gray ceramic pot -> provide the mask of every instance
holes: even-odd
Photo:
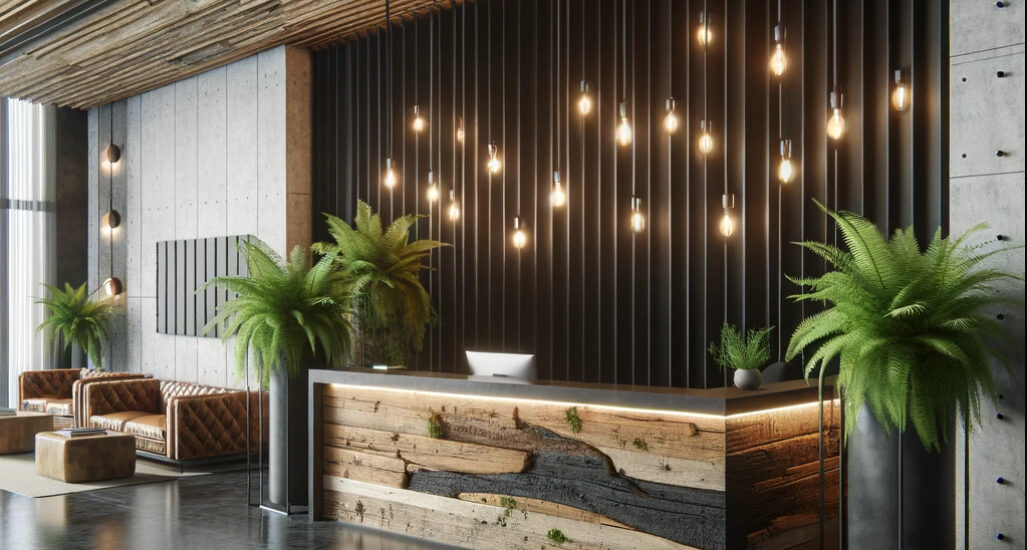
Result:
[[[755,390],[760,387],[762,380],[762,374],[758,369],[746,370],[735,370],[733,379],[735,387],[745,390]]]

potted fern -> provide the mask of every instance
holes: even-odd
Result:
[[[270,478],[269,499],[279,505],[307,504],[306,452],[307,448],[307,366],[315,359],[328,365],[341,365],[350,351],[349,297],[340,272],[334,268],[335,255],[330,253],[311,266],[310,250],[298,246],[293,249],[287,262],[262,242],[254,240],[244,243],[240,251],[246,263],[249,275],[240,277],[217,277],[204,285],[197,292],[212,284],[233,291],[237,296],[218,307],[218,314],[203,329],[208,332],[215,326],[225,323],[222,339],[235,338],[235,362],[238,373],[244,373],[248,354],[252,355],[262,388],[270,386]]]
[[[69,283],[65,283],[65,290],[43,283],[50,295],[35,302],[45,306],[51,314],[36,329],[47,330],[52,344],[59,335],[66,351],[70,346],[72,367],[82,368],[83,364],[83,351],[98,371],[102,370],[102,361],[104,348],[109,339],[109,324],[117,308],[112,300],[94,300],[86,288],[86,283],[74,289]]]
[[[712,341],[709,347],[709,352],[716,364],[723,369],[730,368],[735,369],[733,376],[735,386],[744,390],[753,390],[758,389],[762,382],[762,376],[760,370],[770,359],[768,336],[774,327],[767,327],[759,329],[750,329],[744,334],[733,325],[724,322],[721,332],[720,345]]]
[[[986,250],[985,245],[967,245],[968,240],[982,225],[955,239],[944,237],[939,229],[923,252],[911,229],[897,230],[889,240],[872,222],[852,212],[833,212],[816,202],[836,223],[847,249],[816,242],[798,243],[826,260],[834,269],[819,278],[790,279],[805,290],[792,298],[826,304],[828,308],[802,321],[791,337],[786,356],[789,360],[806,351],[805,377],[817,374],[822,382],[827,367],[837,361],[837,384],[844,398],[846,440],[849,445],[850,544],[863,548],[891,538],[873,523],[895,500],[894,487],[875,487],[891,477],[880,470],[897,461],[882,457],[882,443],[894,434],[913,429],[923,449],[916,454],[926,457],[942,449],[958,410],[968,430],[979,424],[981,399],[994,396],[991,359],[1006,363],[1006,356],[994,339],[1010,338],[986,310],[1010,301],[992,291],[992,283],[1018,276],[981,266],[987,258],[1018,246]],[[945,510],[920,515],[929,523],[952,515]],[[913,466],[925,476],[930,465]],[[860,513],[866,513],[866,525],[861,527]],[[939,477],[952,475],[939,467]],[[923,525],[928,532],[938,526]]]
[[[360,341],[357,364],[364,367],[376,363],[405,366],[413,354],[421,351],[426,329],[435,316],[430,297],[420,281],[420,272],[429,268],[424,263],[433,249],[447,245],[439,241],[422,239],[410,242],[410,228],[423,216],[407,215],[400,217],[384,229],[380,215],[372,213],[371,206],[359,200],[353,227],[334,215],[325,214],[328,231],[335,243],[315,243],[312,248],[316,252],[333,256],[340,267],[353,300],[353,312],[357,319],[356,326]]]

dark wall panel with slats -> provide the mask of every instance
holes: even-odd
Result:
[[[204,334],[204,326],[216,316],[216,307],[234,297],[232,292],[210,286],[200,293],[196,292],[203,284],[215,277],[232,276],[245,276],[247,272],[245,262],[240,260],[239,246],[250,239],[249,235],[156,242],[157,307],[156,330],[160,333],[180,335],[217,337],[221,327],[216,326],[208,333]]]
[[[796,289],[782,275],[811,276],[823,271],[824,263],[789,243],[805,239],[836,242],[836,230],[810,200],[861,212],[890,229],[913,224],[921,237],[947,223],[947,144],[937,137],[947,133],[947,6],[926,0],[864,0],[831,2],[819,0],[481,0],[431,13],[407,13],[391,34],[392,103],[387,105],[389,38],[379,30],[315,52],[314,238],[326,240],[321,211],[351,219],[358,199],[367,201],[388,220],[403,213],[424,214],[416,235],[441,239],[454,245],[433,255],[425,281],[440,317],[414,367],[439,371],[462,371],[464,349],[536,353],[541,378],[711,388],[726,380],[705,352],[724,320],[743,326],[774,325],[773,356],[780,357],[791,331],[812,306],[787,299]],[[825,136],[828,94],[838,84],[849,129],[838,143]],[[915,98],[910,110],[899,113],[889,107],[892,71],[902,68]],[[777,20],[783,21],[789,66],[780,80],[767,70]],[[797,175],[787,186],[776,181],[780,138],[791,138]],[[736,232],[727,240],[718,233],[722,193],[734,193]],[[631,146],[619,146],[614,138],[620,100],[626,100],[635,134]],[[394,192],[379,185],[390,145],[386,128],[392,111],[392,159],[401,177]],[[631,194],[642,197],[649,227],[637,235],[628,226]],[[553,211],[548,200],[554,169],[559,169],[568,192],[567,206]],[[596,108],[584,118],[576,109],[578,82],[590,80]],[[706,157],[698,152],[699,120],[712,120],[715,149]],[[525,218],[530,244],[520,251],[510,245],[513,216]],[[666,98],[675,97],[680,127],[668,137],[663,122]],[[707,49],[697,42],[699,15],[708,3],[712,39]],[[488,143],[499,144],[504,169],[496,175],[486,171]],[[430,167],[443,186],[441,204],[427,201],[427,173]],[[452,189],[463,213],[456,223],[444,216]],[[421,134],[411,126],[414,104],[429,121]]]

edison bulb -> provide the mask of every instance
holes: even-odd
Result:
[[[664,125],[665,129],[668,134],[673,134],[677,130],[679,123],[678,119],[672,110],[666,114],[664,121]]]
[[[707,24],[700,24],[697,35],[698,37],[699,44],[704,46],[709,44],[712,40],[712,33],[709,28]]]
[[[460,217],[461,213],[459,205],[456,201],[452,201],[449,206],[447,212],[448,218],[452,221],[458,221]]]
[[[644,214],[640,211],[633,211],[630,220],[632,231],[636,233],[642,233],[645,229],[646,223],[646,219]]]
[[[588,94],[582,94],[578,101],[577,106],[580,114],[585,115],[589,114],[592,108],[592,101]]]
[[[412,125],[414,132],[420,132],[424,129],[425,125],[425,120],[419,115],[414,118]]]
[[[514,231],[512,237],[512,241],[515,248],[520,249],[526,245],[527,241],[527,235],[523,228],[519,217],[514,217]]]
[[[465,135],[464,134],[464,129],[461,127],[459,127],[456,132],[456,139],[458,143],[463,143]]]
[[[386,188],[390,189],[394,188],[397,182],[397,178],[396,174],[392,168],[388,167],[385,172],[383,179],[383,184]]]
[[[526,245],[527,241],[527,236],[525,232],[520,229],[515,230],[512,238],[514,247],[518,249],[522,248]]]
[[[502,167],[502,164],[498,157],[498,147],[493,144],[489,144],[489,159],[487,163],[487,167],[490,173],[494,174],[499,172]]]
[[[623,117],[617,129],[617,138],[620,145],[625,146],[629,145],[632,140],[632,129],[627,117]]]
[[[909,105],[909,91],[905,84],[900,82],[896,84],[891,96],[891,101],[894,108],[898,111],[905,111]]]
[[[792,161],[788,158],[782,158],[778,171],[778,176],[781,183],[789,183],[792,179],[794,175],[794,170]]]
[[[566,203],[567,197],[565,192],[559,181],[556,181],[553,186],[550,196],[550,202],[553,207],[563,207]]]
[[[428,189],[427,196],[429,202],[436,202],[439,198],[439,190],[437,184],[431,184]]]
[[[698,146],[701,153],[705,154],[709,154],[713,150],[714,146],[714,142],[712,136],[708,132],[704,131],[701,135],[698,142]]]
[[[735,225],[733,220],[731,216],[726,212],[725,212],[720,222],[719,226],[719,230],[721,234],[725,237],[731,237],[733,234],[735,229]]]
[[[827,120],[826,131],[829,137],[836,140],[841,138],[845,130],[845,122],[841,112],[840,108],[834,108],[831,117]]]
[[[770,60],[770,69],[776,76],[780,76],[784,73],[787,66],[787,59],[784,53],[783,46],[782,44],[778,43]]]

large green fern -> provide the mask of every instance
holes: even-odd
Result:
[[[417,240],[409,243],[410,229],[422,216],[406,215],[397,219],[384,230],[380,216],[372,213],[371,206],[359,200],[354,228],[334,215],[325,214],[328,231],[336,243],[315,243],[312,248],[319,253],[336,255],[337,261],[346,277],[354,300],[354,310],[358,318],[361,337],[383,336],[386,356],[377,359],[393,362],[403,362],[411,351],[420,351],[427,325],[435,318],[429,295],[422,285],[419,276],[421,270],[429,269],[424,263],[432,250],[447,244],[433,240]]]
[[[912,425],[926,449],[938,451],[957,406],[968,428],[979,422],[981,396],[993,396],[994,386],[989,359],[1007,362],[1001,346],[994,345],[993,336],[1009,338],[1000,325],[984,312],[987,307],[1011,302],[995,293],[990,284],[1003,279],[1019,279],[1014,275],[979,265],[988,257],[1017,247],[1006,247],[984,251],[986,244],[966,246],[967,237],[986,226],[978,226],[957,239],[943,238],[939,228],[923,253],[911,229],[896,231],[890,241],[872,222],[851,212],[832,212],[817,201],[817,205],[835,220],[848,250],[817,242],[797,243],[825,259],[834,269],[821,277],[791,280],[806,290],[792,298],[826,303],[831,307],[802,321],[792,336],[785,358],[791,360],[805,350],[809,353],[805,371],[807,379],[817,368],[822,381],[827,365],[837,357],[839,370],[837,382],[845,397],[846,431],[852,433],[860,409],[866,404],[889,434]]]
[[[334,268],[335,254],[328,254],[311,268],[310,251],[297,245],[291,252],[288,263],[261,241],[244,242],[240,250],[246,262],[250,276],[215,278],[203,285],[198,292],[211,285],[219,286],[236,293],[236,297],[218,307],[218,314],[203,328],[206,333],[221,323],[227,323],[221,337],[227,339],[235,336],[235,359],[237,371],[244,374],[247,354],[252,349],[257,363],[254,367],[260,375],[262,384],[266,385],[272,372],[284,365],[291,377],[298,372],[306,358],[317,356],[329,365],[342,363],[349,352],[351,331],[348,316],[349,299],[339,271]]]
[[[84,350],[98,371],[102,369],[103,348],[109,339],[109,323],[117,308],[112,299],[93,300],[87,291],[85,283],[76,288],[65,282],[65,290],[46,284],[42,285],[48,289],[50,296],[39,300],[35,303],[46,305],[50,312],[50,316],[38,326],[37,330],[48,330],[51,343],[58,334],[62,337],[66,349],[74,341]]]

